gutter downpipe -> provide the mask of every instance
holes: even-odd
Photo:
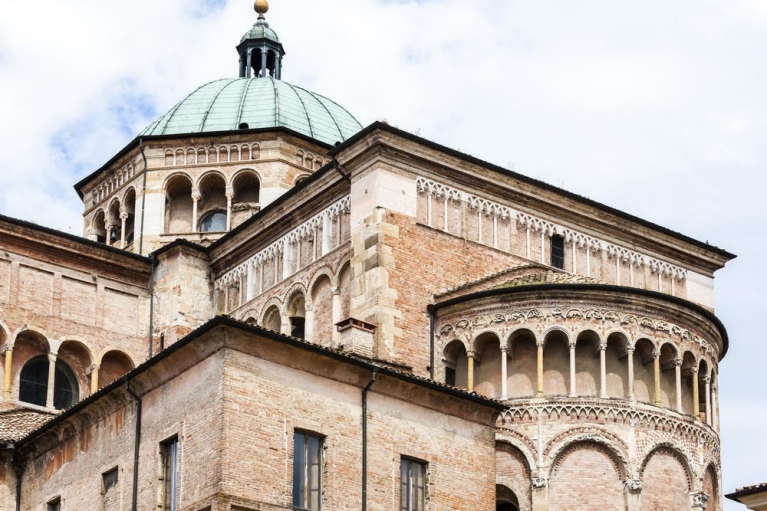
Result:
[[[362,503],[361,511],[366,511],[367,507],[367,393],[376,380],[378,369],[373,367],[370,381],[367,384],[362,391]]]
[[[8,448],[13,452],[13,464],[16,477],[16,500],[15,511],[21,511],[21,501],[22,479],[24,468],[23,463],[20,462],[18,454],[14,444],[9,444]]]
[[[433,306],[430,304],[427,308],[429,316],[430,336],[430,365],[429,367],[430,379],[434,380],[435,372],[435,356],[434,352],[435,346],[435,312]]]
[[[149,353],[149,359],[153,358],[153,319],[154,297],[155,265],[156,267],[156,257],[153,252],[150,256],[151,266],[149,288],[150,297],[149,312],[149,331],[148,335]]]
[[[139,464],[139,458],[141,435],[141,433],[142,400],[133,390],[130,386],[130,382],[126,376],[125,381],[125,390],[136,400],[136,421],[134,441],[134,461],[133,474],[132,497],[131,511],[137,511],[138,474]]]
[[[143,240],[145,217],[146,188],[148,168],[147,160],[145,154],[143,146],[143,137],[139,137],[139,148],[144,164],[142,191],[141,223],[139,237],[139,249],[138,254],[142,256],[143,250]]]

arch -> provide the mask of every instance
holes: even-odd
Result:
[[[202,232],[221,232],[226,231],[227,225],[227,216],[228,202],[226,194],[227,185],[225,176],[218,171],[212,170],[204,173],[199,179],[197,187],[199,191],[200,197],[198,201],[198,214],[199,222],[198,229]]]
[[[496,442],[496,500],[497,504],[514,504],[517,510],[521,507],[529,509],[531,503],[530,480],[531,476],[530,461],[520,449],[508,442]]]
[[[229,149],[230,160],[228,161],[234,162],[239,161],[241,160],[239,147],[236,145],[231,145]]]
[[[719,478],[717,469],[713,464],[709,464],[704,472],[703,478],[702,489],[703,493],[709,496],[709,499],[703,511],[716,511],[718,506],[719,498]]]
[[[165,196],[164,231],[166,234],[175,233],[187,233],[192,231],[193,225],[193,217],[192,181],[191,177],[184,173],[174,173],[166,179],[163,188]]]
[[[693,398],[693,376],[695,372],[694,370],[698,368],[698,362],[694,354],[690,351],[685,351],[681,358],[682,358],[681,374],[682,380],[682,408],[685,413],[692,414],[694,409]]]
[[[106,213],[103,209],[99,209],[95,214],[92,221],[91,226],[91,231],[92,235],[95,239],[94,240],[100,243],[106,243]]]
[[[462,340],[454,339],[447,343],[443,351],[444,381],[446,384],[465,389],[468,385],[468,373],[467,369],[468,365],[467,351],[466,346]]]
[[[642,338],[637,340],[634,346],[635,349],[633,358],[634,370],[634,379],[633,386],[635,399],[641,402],[652,403],[654,396],[654,371],[653,364],[656,347],[652,341],[646,338]]]
[[[190,147],[191,148],[187,148],[186,153],[187,157],[186,160],[186,164],[189,165],[193,165],[197,163],[196,160],[196,153],[195,149]]]
[[[63,341],[57,350],[57,371],[59,371],[59,362],[64,363],[71,373],[64,376],[70,381],[74,379],[78,389],[88,389],[88,380],[86,375],[93,363],[93,355],[90,349],[86,344],[79,340],[70,338]],[[56,408],[67,408],[76,402],[79,397],[79,390],[74,400],[66,406],[59,406],[55,404]]]
[[[301,284],[294,286],[285,302],[287,305],[284,312],[286,318],[289,323],[290,333],[291,336],[303,339],[305,338],[306,306],[306,294]]]
[[[352,271],[350,262],[348,260],[340,266],[337,282],[338,282],[337,288],[340,292],[341,306],[340,316],[339,320],[343,320],[351,317],[351,293],[350,291]]]
[[[710,390],[710,382],[709,363],[704,359],[699,360],[698,375],[699,383],[698,387],[699,391],[698,393],[699,403],[700,419],[704,422],[708,421],[709,409],[708,411],[707,386]],[[709,382],[708,386],[706,382]]]
[[[112,230],[108,233],[109,237],[106,241],[108,245],[113,245],[121,240],[121,228],[122,224],[121,215],[121,205],[118,198],[113,198],[108,205],[106,216],[106,224],[112,226]]]
[[[507,384],[509,398],[534,397],[535,389],[537,378],[537,339],[534,332],[527,328],[521,328],[512,332],[508,338],[508,354],[509,358]]]
[[[251,159],[250,151],[250,147],[246,144],[242,144],[240,147],[240,157],[241,161],[246,161]]]
[[[660,386],[661,392],[660,396],[661,406],[672,408],[676,407],[677,396],[676,383],[676,361],[679,359],[677,347],[670,341],[661,342],[659,353],[661,374],[660,375]]]
[[[674,447],[668,444],[659,444],[651,449],[640,465],[640,477],[643,483],[641,503],[641,510],[674,509],[684,509],[689,508],[689,494],[692,489],[692,472],[685,456]]]
[[[261,155],[260,156],[261,149],[260,144],[254,142],[251,146],[251,159],[254,160],[260,159]]]
[[[225,163],[230,161],[229,156],[229,152],[226,146],[220,146],[218,151],[219,155],[219,162]]]
[[[198,164],[202,164],[207,163],[207,154],[205,148],[201,147],[197,149],[197,156],[196,163]]]
[[[513,490],[502,484],[496,484],[496,511],[519,511],[519,500]]]
[[[560,328],[550,328],[544,338],[543,369],[543,389],[545,395],[559,395],[563,396],[568,395],[568,385],[567,385],[570,366],[569,357],[569,333],[566,329]]]
[[[233,214],[232,227],[237,226],[260,211],[260,195],[261,181],[259,175],[254,171],[250,169],[243,169],[233,176],[232,183],[233,198],[232,207],[232,216]]]
[[[176,150],[175,157],[175,165],[185,165],[186,163],[186,153],[182,148],[181,150],[180,148]]]
[[[123,212],[126,216],[125,225],[125,242],[126,246],[131,244],[134,240],[135,230],[135,219],[136,197],[136,191],[134,187],[129,187],[126,191],[123,197]]]
[[[629,336],[625,331],[619,330],[614,330],[609,332],[607,336],[605,358],[606,372],[605,370],[607,396],[611,398],[619,398],[624,399],[628,397],[628,349],[630,345]]]
[[[265,308],[264,315],[263,313],[261,324],[264,328],[277,332],[281,332],[282,326],[282,319],[280,311],[280,307],[276,304],[272,304]]]
[[[326,267],[313,275],[313,277],[309,287],[311,300],[313,305],[313,321],[312,330],[313,342],[326,346],[332,346],[333,324],[333,313],[332,276]]]
[[[114,349],[108,351],[101,356],[99,363],[98,381],[97,383],[99,390],[113,381],[134,369],[135,365],[131,357],[126,352]]]
[[[173,150],[169,149],[166,149],[165,154],[165,166],[173,166],[174,164],[174,154]]]
[[[600,394],[601,376],[600,348],[601,340],[598,333],[590,329],[581,331],[576,338],[575,354],[576,382],[576,394],[582,396],[590,396],[595,397]]]
[[[490,397],[497,398],[501,397],[501,381],[502,371],[501,364],[500,335],[491,329],[483,332],[479,333],[472,343],[474,354],[475,352],[474,377],[475,384],[474,389],[477,393]]]
[[[625,510],[623,482],[626,478],[627,467],[607,440],[596,436],[593,440],[579,440],[565,445],[554,459],[551,470],[549,492],[549,509],[572,509],[573,495],[579,494],[578,508],[621,511]],[[599,488],[599,491],[582,492],[577,490],[584,488]]]

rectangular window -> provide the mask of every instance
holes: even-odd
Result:
[[[447,385],[456,386],[456,373],[455,369],[450,367],[446,367],[445,370],[445,382]]]
[[[551,244],[551,266],[556,267],[554,268],[564,269],[564,237],[557,235],[553,235],[550,240]]]
[[[322,438],[311,434],[296,432],[294,436],[293,489],[293,507],[299,509],[310,511],[320,511],[321,486],[321,472]]]
[[[178,438],[174,437],[160,444],[162,468],[162,498],[161,506],[163,511],[177,511],[177,483],[178,461]]]
[[[116,466],[115,468],[109,471],[102,474],[102,485],[103,493],[105,494],[113,487],[117,485],[118,479],[118,470]]]
[[[60,511],[61,509],[61,501],[60,497],[56,497],[47,503],[47,511]]]
[[[425,511],[425,486],[426,464],[421,462],[406,458],[401,458],[401,465],[400,496],[400,511]]]

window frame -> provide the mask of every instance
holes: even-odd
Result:
[[[61,511],[61,498],[62,497],[58,496],[51,499],[49,500],[46,505],[46,510],[49,511]]]
[[[402,456],[400,462],[400,498],[399,511],[425,511],[426,507],[426,497],[428,466],[427,462],[413,458]]]
[[[565,242],[564,237],[558,234],[553,234],[550,238],[550,264],[552,267],[564,270],[565,262]]]
[[[322,507],[322,484],[324,436],[308,431],[296,430],[294,433],[292,501],[293,508],[308,511],[320,511]]]
[[[178,473],[179,443],[178,436],[174,435],[160,443],[160,479],[162,482],[160,496],[161,501],[158,507],[165,511],[177,511],[178,507]]]

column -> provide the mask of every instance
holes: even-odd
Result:
[[[718,416],[718,387],[715,383],[712,386],[711,408],[710,413],[712,418],[711,423],[712,427],[716,430],[719,431]]]
[[[607,343],[599,343],[600,359],[600,398],[608,398],[607,389],[606,366],[606,353]]]
[[[341,304],[340,289],[336,288],[332,290],[332,323],[333,327],[332,332],[332,347],[337,348],[340,342],[340,333],[334,326],[342,320],[341,315]]]
[[[676,394],[676,403],[678,413],[683,413],[682,402],[682,398],[681,373],[682,359],[678,358],[674,360],[675,372]]]
[[[252,72],[252,49],[247,52],[246,72],[245,77],[247,78],[251,78]]]
[[[505,343],[500,346],[501,354],[501,384],[502,390],[501,399],[504,400],[508,399],[508,384],[507,380],[508,376],[508,347]]]
[[[262,77],[266,77],[268,76],[267,67],[267,53],[264,49],[261,52],[261,71],[260,76]]]
[[[254,296],[255,276],[254,271],[255,273],[254,265],[252,261],[247,262],[247,273],[246,296],[246,301],[252,300]]]
[[[475,355],[473,351],[468,351],[467,354],[468,371],[467,372],[467,390],[471,392],[474,390],[474,357]]]
[[[120,244],[120,248],[123,249],[125,248],[126,234],[126,221],[128,217],[127,213],[123,212],[120,216],[121,224],[121,229],[120,233],[121,235]]]
[[[569,351],[570,373],[570,397],[577,397],[576,380],[576,342],[569,342]]]
[[[705,376],[704,380],[705,384],[705,389],[706,411],[705,409],[706,417],[706,423],[710,426],[712,425],[711,416],[711,376]]]
[[[46,407],[49,408],[54,408],[54,397],[55,375],[55,369],[57,357],[57,353],[48,353],[49,367]]]
[[[549,491],[549,481],[547,478],[539,477],[533,477],[531,480],[532,493],[531,497],[532,503],[532,511],[549,511]]]
[[[326,255],[330,251],[330,247],[331,225],[329,213],[325,212],[322,217],[322,235],[321,252],[322,256]]]
[[[99,387],[98,385],[100,364],[94,364],[90,366],[90,373],[91,381],[90,394],[93,395],[98,391]]]
[[[112,232],[114,228],[114,224],[109,223],[105,225],[106,229],[106,237],[105,242],[106,244],[111,246],[112,244],[111,238]]]
[[[305,304],[305,315],[304,322],[305,320],[304,331],[304,339],[308,342],[314,342],[313,328],[314,322],[313,303],[307,301]]]
[[[693,415],[696,419],[700,419],[699,394],[698,368],[696,367],[691,368],[691,372],[693,387]]]
[[[628,398],[631,402],[635,400],[634,391],[634,372],[633,355],[635,351],[633,347],[627,347],[628,378],[627,386],[628,390]]]
[[[537,346],[537,370],[536,393],[536,397],[543,397],[544,393],[543,384],[543,355],[544,345],[543,341],[538,341]]]
[[[661,401],[660,376],[660,353],[657,349],[653,351],[654,378],[654,403],[657,407],[661,405]]]
[[[4,387],[4,391],[3,395],[5,400],[11,400],[12,364],[12,346],[5,346],[4,350],[5,360]]]
[[[234,196],[234,192],[230,190],[226,191],[227,205],[227,231],[231,231],[231,221],[232,203]]]
[[[201,195],[199,191],[196,190],[192,192],[193,207],[192,214],[192,221],[191,232],[198,232],[198,202],[202,199]]]

